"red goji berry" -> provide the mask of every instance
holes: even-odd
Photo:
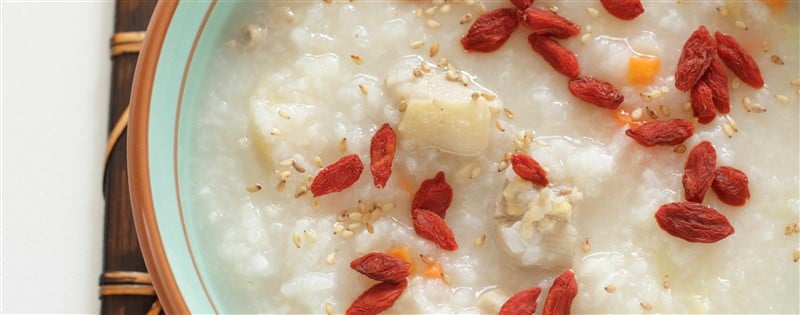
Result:
[[[350,267],[354,270],[374,280],[380,281],[399,282],[405,280],[409,275],[409,269],[411,265],[407,262],[388,254],[373,252],[364,255],[351,261]]]
[[[521,23],[529,28],[532,32],[534,34],[546,36],[550,36],[561,39],[565,39],[576,35],[580,33],[580,27],[569,20],[552,12],[534,8],[526,8],[520,15]]]
[[[688,91],[698,82],[709,66],[716,55],[716,44],[714,39],[702,24],[699,28],[692,33],[685,43],[678,61],[675,76],[675,87],[682,91]]]
[[[689,153],[684,169],[684,174],[682,180],[685,198],[688,201],[702,203],[705,194],[710,187],[714,179],[716,164],[716,152],[712,144],[708,141],[703,141],[693,148]]]
[[[461,38],[461,43],[464,49],[468,51],[481,52],[491,52],[500,48],[510,36],[512,32],[516,29],[518,25],[517,14],[515,9],[507,8],[502,8],[480,15],[469,29],[466,35]]]
[[[555,279],[549,291],[544,304],[542,312],[542,315],[567,315],[571,313],[571,306],[572,302],[577,295],[578,288],[575,276],[572,270],[567,270]]]
[[[639,126],[626,130],[626,135],[632,138],[642,145],[648,147],[659,145],[676,145],[680,144],[693,135],[694,129],[694,125],[691,121],[680,119],[672,119],[670,120],[661,120],[649,121]]]
[[[697,117],[699,123],[707,124],[713,121],[716,115],[712,89],[703,81],[699,81],[692,89],[690,94],[692,111],[694,116]]]
[[[376,188],[384,188],[392,172],[392,167],[396,145],[396,135],[393,129],[387,124],[383,124],[374,135],[371,141],[370,150],[370,156],[371,160],[370,167],[373,177],[373,181]]]
[[[414,209],[412,212],[413,225],[416,233],[422,237],[435,243],[440,248],[450,251],[458,249],[457,243],[451,229],[447,225],[443,218],[437,214],[431,211],[423,209]]]
[[[570,51],[563,47],[556,41],[548,37],[536,34],[532,34],[528,36],[528,41],[533,50],[540,54],[555,70],[570,78],[577,77],[580,73],[579,64],[574,54]]]
[[[510,160],[512,168],[517,175],[523,179],[531,182],[536,185],[543,186],[547,186],[549,182],[547,178],[546,173],[539,163],[530,156],[523,153],[513,153]]]
[[[586,102],[608,109],[616,109],[624,101],[624,97],[614,86],[607,82],[595,79],[591,77],[579,77],[571,79],[568,85],[569,90],[573,95]]]
[[[640,0],[601,0],[600,2],[607,11],[611,14],[620,19],[625,20],[631,20],[637,17],[644,12],[644,8],[642,5]]]
[[[399,297],[407,286],[407,280],[403,280],[399,282],[382,282],[373,286],[364,292],[350,305],[345,314],[350,315],[376,315],[390,308]]]
[[[716,110],[722,114],[726,114],[730,112],[730,104],[728,82],[727,76],[721,62],[715,57],[706,72],[699,82],[705,83],[712,91],[713,101]]]
[[[357,154],[351,154],[344,157],[320,170],[311,185],[310,190],[314,196],[320,196],[331,193],[341,191],[353,185],[359,178],[363,170],[363,165]]]
[[[530,315],[534,313],[537,307],[537,303],[536,301],[541,292],[541,288],[537,287],[530,288],[520,291],[508,299],[502,306],[498,314],[499,315]]]
[[[446,181],[444,173],[440,171],[436,174],[434,178],[424,180],[415,194],[411,204],[412,209],[423,209],[431,211],[444,218],[452,200],[453,194],[452,188]]]
[[[758,66],[750,54],[742,47],[740,43],[730,36],[717,31],[715,37],[717,44],[716,51],[720,58],[734,74],[738,76],[742,81],[755,88],[759,88],[763,87],[764,83],[760,70]]]
[[[734,233],[734,229],[725,216],[718,212],[714,209],[695,202],[675,202],[660,206],[655,215],[656,221],[661,228],[671,235],[685,240],[690,242],[711,243],[721,240]]]
[[[532,4],[534,0],[511,0],[512,4],[518,9],[523,10],[527,8]]]
[[[716,169],[714,180],[711,187],[721,201],[727,204],[735,206],[741,206],[745,204],[746,200],[750,198],[750,193],[748,185],[749,181],[747,175],[743,172],[735,168],[726,166],[721,166]]]

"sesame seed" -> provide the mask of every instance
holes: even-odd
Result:
[[[448,70],[445,74],[446,79],[450,81],[455,81],[459,79],[459,74],[452,70]]]
[[[401,100],[398,105],[398,111],[403,112],[407,110],[408,104],[406,99],[401,99]]]
[[[304,185],[301,185],[295,193],[293,197],[298,198],[304,195],[308,192],[308,188]]]
[[[431,69],[427,62],[422,62],[420,66],[420,68],[423,72],[428,73],[432,70]]]
[[[320,204],[320,202],[318,198],[316,197],[312,197],[311,200],[311,204],[314,209],[318,209]]]
[[[434,7],[430,7],[424,10],[424,14],[427,16],[431,16],[435,15],[437,8],[436,6],[432,6]]]
[[[367,87],[362,84],[359,84],[358,87],[362,94],[366,96],[368,95],[368,92]]]
[[[279,193],[280,192],[284,191],[286,185],[286,181],[285,180],[281,180],[278,184],[276,189]]]
[[[476,5],[476,9],[478,13],[484,13],[486,11],[486,7],[484,3],[481,1],[477,1]]]
[[[784,235],[792,235],[790,234],[794,233],[794,228],[792,224],[788,224],[790,225],[786,225],[784,231]]]
[[[312,230],[304,230],[304,234],[306,239],[309,243],[315,243],[317,239],[317,237],[316,232],[315,232]]]
[[[732,138],[732,136],[734,132],[732,128],[729,124],[725,124],[721,127],[728,138]]]
[[[368,232],[368,233],[373,234],[374,234],[374,227],[371,223],[367,222],[366,221],[365,225]]]
[[[507,118],[513,120],[515,116],[513,112],[509,109],[508,108],[504,108],[504,112]]]
[[[585,27],[586,32],[590,32],[592,31],[592,27],[591,24],[587,24]]]
[[[739,78],[737,77],[735,77],[731,82],[731,86],[733,89],[737,89],[740,86],[741,82]]]
[[[440,8],[440,12],[443,14],[446,14],[450,12],[451,10],[451,5],[449,4],[445,4]]]
[[[686,152],[687,148],[684,144],[678,144],[673,150],[673,152],[678,153],[682,153]]]
[[[281,130],[277,128],[273,128],[270,134],[270,135],[277,136],[281,135],[282,133],[282,131]]]
[[[442,280],[445,284],[450,285],[451,283],[451,277],[446,273],[442,273]]]
[[[354,232],[350,230],[346,230],[342,232],[342,237],[346,239],[350,238],[354,236]]]
[[[733,24],[738,28],[744,30],[748,30],[748,26],[743,21],[739,20],[738,20]]]
[[[485,99],[490,102],[494,101],[496,99],[496,95],[495,95],[491,93],[481,93],[481,96]]]
[[[339,144],[339,149],[340,153],[343,153],[347,151],[347,138],[345,137],[344,139],[343,137]]]
[[[766,53],[767,52],[769,51],[769,42],[768,40],[764,40],[761,45],[762,50]]]
[[[662,287],[665,289],[669,289],[671,285],[670,284],[670,280],[668,275],[665,275],[663,279],[662,280]]]
[[[290,166],[293,162],[293,160],[291,159],[286,159],[279,162],[280,167],[281,166],[286,167]]]
[[[279,109],[278,112],[278,114],[280,117],[288,120],[291,119],[291,116],[285,111],[281,109]]]
[[[640,92],[639,94],[644,100],[649,102],[652,101],[653,97],[653,95],[651,93],[647,92]]]
[[[351,60],[357,64],[363,64],[363,62],[362,58],[358,55],[351,55]]]
[[[653,119],[657,119],[658,117],[658,115],[656,111],[650,107],[646,105],[645,110],[650,118]]]
[[[414,41],[409,44],[409,47],[412,49],[417,49],[423,46],[424,45],[424,41],[420,40],[416,41]]]
[[[752,108],[753,112],[758,113],[762,113],[767,111],[767,110],[763,105],[758,103],[754,103],[753,105],[752,103]]]
[[[469,173],[469,178],[472,179],[478,176],[481,170],[480,166],[476,166],[472,168]]]
[[[475,247],[479,247],[483,246],[483,243],[486,242],[486,234],[482,234],[475,238]]]
[[[559,11],[559,7],[553,4],[551,4],[547,6],[547,10],[551,12],[555,13]]]
[[[640,302],[640,305],[643,309],[648,311],[652,309],[652,305],[650,303],[644,302]]]
[[[642,108],[638,107],[632,111],[630,117],[631,115],[631,119],[635,121],[639,121],[642,118],[643,112]]]
[[[548,147],[549,145],[546,141],[542,140],[539,140],[535,141],[535,143],[541,146]]]
[[[350,230],[355,230],[361,227],[361,223],[359,222],[355,222],[357,223],[352,223],[347,226],[347,229]]]
[[[412,72],[415,78],[421,78],[423,75],[423,73],[421,69],[415,68]]]
[[[426,26],[431,29],[437,29],[441,27],[441,23],[435,20],[430,19],[426,21]]]
[[[390,202],[385,203],[381,204],[380,209],[387,211],[392,210],[395,206],[395,204]]]
[[[738,132],[737,124],[736,123],[733,117],[727,116],[727,121],[726,123],[731,127],[734,132]]]
[[[664,116],[668,117],[670,114],[670,112],[668,108],[664,105],[659,105],[659,110],[663,116]]]
[[[480,97],[480,93],[476,92],[472,92],[471,94],[471,98],[472,100],[476,100]]]
[[[800,88],[800,78],[796,78],[798,79],[795,79],[791,81],[791,85],[797,88]]]
[[[582,251],[585,252],[589,252],[591,248],[590,241],[588,238],[585,238],[582,243],[581,246]]]
[[[459,80],[465,87],[468,86],[469,82],[469,79],[466,74],[462,72],[459,77]]]
[[[422,7],[417,7],[417,9],[415,11],[415,15],[418,17],[422,17],[424,15],[424,11],[423,11]]]
[[[516,150],[520,150],[521,151],[525,149],[525,145],[522,141],[518,139],[514,139],[513,142],[513,144]]]
[[[322,167],[322,161],[320,157],[319,156],[315,156],[314,161],[315,165],[318,167]]]
[[[298,248],[300,248],[302,245],[302,241],[301,237],[299,233],[294,233],[292,238],[293,240],[294,245]]]
[[[477,0],[465,0],[465,4],[468,6],[472,6],[475,5],[476,1]]]
[[[742,103],[744,107],[747,112],[751,112],[752,110],[752,102],[749,97],[744,97],[742,101]]]
[[[335,251],[334,253],[330,253],[326,258],[325,262],[329,265],[333,265],[334,264],[336,259],[336,256]],[[326,307],[327,309],[327,306]]]
[[[716,7],[716,10],[720,16],[724,17],[728,15],[728,12],[726,7],[722,6],[720,7]]]
[[[293,160],[292,162],[292,166],[296,171],[300,173],[304,173],[306,171],[305,168],[300,165],[300,164]]]
[[[437,64],[437,66],[441,67],[445,67],[449,65],[449,62],[447,58],[445,57],[441,57],[443,58],[440,58]]]
[[[421,254],[419,254],[420,259],[423,263],[430,264],[435,262],[435,260],[432,256]]]
[[[255,183],[247,185],[246,190],[247,191],[252,193],[255,192],[262,190],[262,186],[261,185],[257,183]]]
[[[604,287],[604,290],[609,293],[613,293],[616,292],[616,288],[613,284],[609,284]]]
[[[778,94],[774,96],[776,100],[779,104],[788,104],[789,100],[787,96],[786,95]]]
[[[784,65],[784,62],[780,56],[776,55],[772,55],[770,58],[770,59],[773,64],[780,65]]]
[[[663,94],[665,94],[669,92],[670,91],[669,87],[665,86],[662,86],[657,89]]]
[[[505,128],[501,121],[499,119],[495,119],[495,125],[497,129],[501,132],[504,132],[505,130]]]
[[[793,232],[796,233],[800,233],[800,225],[799,225],[796,223],[792,225],[793,227]]]
[[[582,35],[580,39],[581,43],[584,44],[588,43],[592,38],[592,34],[590,33],[586,33]]]
[[[362,217],[362,213],[358,212],[352,212],[348,214],[348,218],[354,221],[359,221]]]
[[[279,177],[280,179],[285,181],[286,180],[290,177],[292,173],[289,171],[283,171],[279,173]]]
[[[504,161],[502,161],[498,163],[498,172],[503,172],[508,166],[508,164]]]
[[[466,13],[460,18],[459,23],[460,24],[464,24],[469,23],[472,19],[472,14],[468,13]]]
[[[597,9],[590,7],[586,8],[586,10],[589,15],[593,17],[597,17],[599,15],[599,11]]]

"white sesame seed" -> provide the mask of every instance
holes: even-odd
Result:
[[[581,246],[581,250],[586,253],[587,252],[589,252],[591,248],[590,241],[588,238],[585,238],[582,243]]]
[[[776,55],[772,55],[770,58],[770,59],[773,64],[780,65],[784,65],[784,61],[783,60],[780,56]]]
[[[599,15],[599,11],[597,9],[590,7],[586,8],[586,10],[589,15],[593,17],[597,17]]]
[[[255,192],[262,190],[262,186],[261,185],[257,183],[255,183],[247,185],[246,190],[247,191],[252,193]]]
[[[346,230],[342,232],[342,237],[346,239],[350,238],[354,236],[354,232],[350,230]]]
[[[359,222],[355,222],[357,223],[352,223],[347,226],[347,229],[350,230],[355,230],[361,227],[361,223]]]
[[[271,135],[275,136],[279,136],[283,133],[282,132],[281,130],[277,128],[273,128],[270,134]]]
[[[470,170],[469,177],[471,179],[475,178],[479,175],[481,170],[480,166],[475,166]]]
[[[452,70],[448,70],[445,74],[446,79],[450,81],[455,81],[459,79],[459,74]]]
[[[450,275],[446,273],[442,273],[442,280],[445,284],[450,285],[451,283],[451,279]]]
[[[417,9],[415,11],[415,15],[418,17],[423,17],[424,13],[423,8],[421,7],[417,7]]]
[[[424,263],[429,264],[431,264],[435,262],[435,260],[432,256],[421,254],[419,256],[421,261]]]
[[[686,152],[687,147],[683,144],[678,144],[673,150],[673,152],[678,153],[682,153]]]
[[[497,129],[501,132],[504,132],[505,130],[505,128],[501,121],[499,119],[495,119],[495,125]]]
[[[347,151],[347,138],[342,138],[342,139],[339,144],[339,149],[340,153],[343,153]]]
[[[669,87],[665,86],[662,86],[658,88],[661,93],[664,94],[668,93],[670,91]]]
[[[416,41],[414,41],[409,44],[409,47],[412,49],[417,49],[423,46],[424,45],[424,41],[420,40]]]
[[[449,62],[447,58],[445,57],[441,57],[443,58],[440,58],[436,66],[443,67],[449,66]]]
[[[348,214],[348,218],[354,221],[358,221],[361,220],[362,216],[362,213],[360,212],[352,212]]]
[[[395,206],[395,204],[390,202],[388,202],[380,205],[380,209],[387,211],[392,210]]]
[[[726,7],[724,6],[719,6],[721,7],[716,7],[716,10],[720,16],[724,17],[728,15],[728,12]]]
[[[555,13],[559,11],[559,7],[557,5],[551,4],[547,6],[547,10],[551,12]]]
[[[426,8],[424,12],[426,16],[431,16],[435,15],[436,11],[438,8],[437,6],[433,6],[433,7]]]
[[[744,30],[748,30],[748,27],[745,22],[741,21],[742,20],[738,20],[734,23],[737,28]]]
[[[724,124],[722,127],[723,131],[726,135],[728,138],[732,138],[732,136],[734,132],[732,128],[729,124]]]
[[[280,117],[288,120],[291,119],[291,116],[285,111],[281,109],[279,109],[278,112],[278,114]]]
[[[591,24],[587,24],[585,27],[586,32],[590,32],[592,31],[592,27]]]
[[[795,248],[792,255],[793,262],[797,262],[800,261],[800,248]]]
[[[336,260],[336,256],[335,251],[334,253],[330,253],[326,258],[326,260],[325,260],[328,265],[332,265],[334,264]],[[327,309],[327,306],[326,307]]]
[[[289,171],[281,171],[279,174],[280,181],[281,180],[286,180],[290,177],[292,173]]]
[[[431,69],[427,62],[422,62],[420,66],[420,68],[423,72],[428,73],[432,70]]]
[[[498,163],[498,172],[502,172],[508,167],[508,163],[504,162],[506,161],[502,161]]]
[[[731,86],[733,89],[737,89],[740,86],[741,82],[739,78],[735,76],[731,82]]]
[[[753,103],[752,106],[752,108],[753,112],[758,113],[762,113],[767,111],[767,109],[761,104],[757,103]]]
[[[796,78],[798,79],[795,79],[791,81],[791,85],[797,88],[800,88],[800,78]]]
[[[642,108],[638,107],[632,111],[630,116],[633,121],[638,121],[642,118],[643,112]]]
[[[648,311],[652,309],[652,305],[650,303],[646,302],[640,302],[640,305],[643,309]]]
[[[616,288],[613,284],[609,284],[604,287],[604,290],[609,293],[613,293],[616,292]]]
[[[738,132],[738,128],[736,122],[733,117],[727,116],[727,124],[730,125],[730,126],[734,132]]]
[[[363,59],[358,55],[350,55],[352,61],[353,61],[357,64],[363,64]]]
[[[314,162],[317,167],[322,167],[322,161],[320,157],[319,156],[315,156],[314,158]]]
[[[761,45],[763,52],[768,52],[770,47],[769,42],[768,40],[764,40]]]
[[[486,236],[485,234],[481,234],[481,235],[477,237],[474,241],[474,245],[477,247],[481,247],[485,242]]]
[[[285,180],[281,180],[278,184],[276,188],[276,189],[278,192],[282,192],[284,190],[286,185],[286,181]]]
[[[483,13],[486,11],[486,7],[484,3],[482,1],[478,0],[476,4],[476,11],[479,13]]]
[[[513,142],[513,144],[516,150],[520,150],[521,151],[525,149],[525,145],[522,141],[518,139],[514,139]]]
[[[293,161],[292,159],[286,159],[279,162],[280,167],[281,166],[284,167],[292,166],[290,165],[294,162]]]
[[[691,102],[685,102],[684,104],[683,102],[682,109],[685,111],[689,111],[691,110],[691,106],[692,106]]]
[[[430,19],[426,21],[426,26],[431,29],[437,29],[441,27],[441,23],[435,20]]]
[[[467,87],[469,83],[469,79],[468,76],[464,73],[462,72],[459,77],[459,82],[461,82],[463,86]]]
[[[582,35],[580,39],[581,43],[584,44],[588,43],[592,38],[592,34],[590,33],[586,33]]]
[[[362,84],[359,84],[358,87],[362,94],[366,96],[368,95],[368,91],[367,87]]]
[[[535,143],[539,145],[544,147],[548,147],[549,145],[550,144],[543,140],[536,140]]]
[[[481,96],[485,99],[490,102],[494,101],[496,99],[496,95],[495,95],[491,93],[487,93],[483,92],[485,93],[481,93]]]
[[[398,111],[403,112],[407,109],[408,105],[408,103],[406,99],[401,99],[398,105]]]
[[[671,285],[670,284],[670,279],[668,275],[665,275],[662,280],[662,287],[665,289],[669,289]]]
[[[414,68],[412,72],[413,76],[417,78],[419,78],[423,77],[423,73],[421,69],[417,68]]]
[[[338,222],[334,225],[333,233],[336,234],[341,232],[344,231],[344,225]]]
[[[786,95],[778,94],[774,96],[776,100],[779,104],[788,104],[789,100],[789,99]]]
[[[295,193],[294,197],[297,198],[298,198],[304,195],[308,192],[308,188],[304,185],[301,185]]]
[[[646,112],[651,119],[657,119],[658,117],[658,115],[656,111],[652,108],[648,106],[646,106],[645,109]]]
[[[460,18],[459,23],[460,24],[465,24],[471,21],[473,16],[470,13],[466,13]]]
[[[295,161],[293,159],[292,164],[292,166],[296,171],[300,173],[304,173],[306,171],[305,168]]]
[[[509,109],[508,108],[504,108],[504,112],[507,118],[513,120],[515,116],[513,112]]]
[[[302,245],[302,241],[301,237],[299,233],[294,233],[292,237],[294,245],[298,248],[300,248]]]
[[[659,105],[659,109],[662,115],[666,117],[668,117],[670,114],[670,112],[668,108],[664,105]]]
[[[317,237],[316,232],[312,230],[304,230],[304,234],[306,239],[309,243],[315,243],[317,239]]]
[[[311,200],[311,204],[314,209],[319,209],[320,202],[318,198],[316,197],[312,197]]]
[[[451,5],[449,4],[444,4],[440,9],[440,13],[445,14],[449,13],[451,10]]]

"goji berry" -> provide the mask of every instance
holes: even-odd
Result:
[[[523,11],[522,12],[520,17],[522,24],[528,27],[532,32],[532,34],[547,36],[551,36],[556,38],[565,39],[576,35],[580,33],[580,27],[569,20],[552,12],[534,8],[528,8]]]
[[[684,169],[684,174],[682,180],[684,190],[685,200],[693,202],[702,202],[705,194],[710,187],[714,179],[716,164],[716,152],[712,144],[708,141],[703,141],[694,147],[689,153]]]
[[[363,170],[363,164],[357,154],[351,154],[344,157],[320,170],[311,185],[310,190],[314,196],[321,196],[327,194],[344,190],[354,184],[359,178]]]
[[[532,34],[528,36],[528,41],[533,50],[540,54],[555,70],[570,78],[577,77],[580,73],[578,62],[574,54],[570,51],[563,47],[556,41],[548,37],[536,34]]]
[[[511,0],[512,4],[517,8],[521,10],[523,10],[529,7],[533,2],[533,0]]]
[[[715,107],[717,111],[723,114],[726,114],[730,112],[730,104],[728,82],[727,76],[723,67],[722,62],[715,57],[706,72],[699,82],[705,83],[712,91],[713,101]]]
[[[457,243],[451,229],[447,225],[442,217],[432,211],[421,209],[414,209],[412,212],[412,219],[415,232],[422,237],[435,243],[440,248],[450,251],[455,251],[458,247]]]
[[[718,212],[714,209],[695,202],[675,202],[660,206],[655,215],[656,221],[661,228],[671,235],[685,240],[690,242],[711,243],[721,240],[734,233],[734,229],[725,216]]]
[[[716,50],[720,58],[733,73],[739,77],[742,81],[755,88],[759,88],[763,87],[764,83],[760,70],[758,66],[750,54],[742,47],[740,43],[730,36],[717,31],[715,37],[717,43]]]
[[[620,19],[625,20],[631,20],[637,17],[644,12],[644,8],[642,5],[640,0],[601,0],[600,2],[607,11],[611,14]]]
[[[735,168],[726,166],[721,166],[716,169],[714,180],[711,187],[721,201],[727,204],[735,206],[741,206],[745,204],[746,200],[750,198],[750,193],[748,185],[749,181],[747,175],[743,172]]]
[[[461,43],[464,49],[468,51],[483,52],[491,52],[500,48],[510,36],[517,27],[519,22],[518,22],[516,10],[509,8],[502,8],[480,15],[469,29],[466,35],[461,38]]]
[[[675,76],[675,87],[682,91],[688,91],[698,82],[709,66],[716,55],[716,44],[714,39],[702,24],[699,28],[692,33],[685,43],[678,61]]]
[[[350,315],[376,315],[390,308],[400,296],[407,286],[407,280],[403,280],[398,282],[382,282],[374,285],[363,293],[350,305],[345,314]]]
[[[694,125],[691,121],[680,119],[672,119],[670,120],[661,120],[649,121],[637,127],[626,130],[626,135],[632,138],[642,145],[648,147],[659,145],[676,145],[680,144],[693,135],[694,129]]]
[[[580,99],[589,103],[608,109],[615,109],[624,101],[624,97],[614,86],[607,82],[595,79],[591,77],[579,77],[571,79],[568,85],[568,87],[571,93]]]
[[[712,90],[704,81],[700,81],[692,88],[690,96],[693,114],[697,118],[699,123],[707,124],[714,120],[716,114]]]
[[[371,162],[370,167],[373,177],[374,186],[378,188],[383,188],[386,184],[392,172],[392,167],[396,145],[396,135],[393,129],[387,124],[383,124],[374,135],[371,141],[370,150],[370,154]]]
[[[444,218],[451,202],[452,201],[453,193],[451,186],[447,183],[444,173],[440,171],[436,174],[434,178],[424,180],[415,194],[411,204],[412,209],[423,209],[431,211]]]
[[[350,267],[354,270],[374,280],[380,281],[399,282],[405,280],[409,275],[410,264],[398,258],[388,254],[373,252],[364,255],[351,261]]]
[[[512,154],[510,160],[512,168],[517,175],[523,179],[531,182],[536,185],[543,186],[547,186],[549,182],[547,178],[546,173],[539,163],[530,156],[526,154],[517,152],[517,153]]]
[[[536,301],[541,292],[541,288],[537,287],[530,288],[520,291],[508,299],[502,306],[498,314],[499,315],[530,315],[534,313],[537,307],[537,303]]]
[[[572,270],[567,270],[555,279],[549,291],[544,304],[542,312],[542,315],[563,315],[571,313],[571,306],[572,302],[577,295],[578,288],[575,276]]]

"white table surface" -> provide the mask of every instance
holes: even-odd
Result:
[[[98,280],[101,273],[104,205],[101,188],[102,168],[108,117],[111,61],[107,45],[113,32],[114,1],[0,1],[0,52],[1,140],[0,198],[3,204],[0,210],[0,313],[98,313],[100,309],[98,294]]]

